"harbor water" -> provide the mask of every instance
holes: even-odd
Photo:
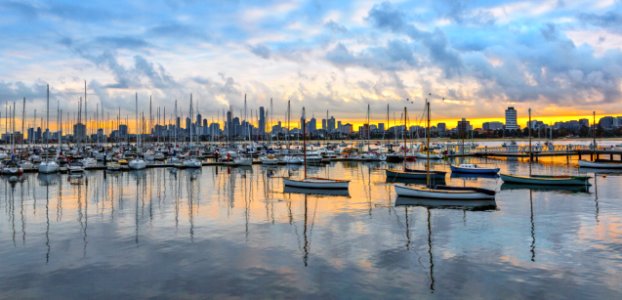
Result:
[[[499,178],[481,178],[447,175],[447,184],[490,188],[497,191],[496,205],[477,209],[458,206],[444,207],[413,203],[396,198],[392,182],[386,182],[385,169],[400,166],[383,163],[333,162],[326,165],[309,167],[309,175],[351,180],[347,195],[321,194],[303,194],[284,190],[281,176],[302,176],[302,166],[235,168],[208,165],[199,170],[177,170],[158,168],[135,172],[108,173],[90,170],[82,176],[27,174],[18,182],[0,181],[0,299],[44,298],[49,299],[86,298],[332,298],[461,298],[465,295],[475,298],[495,299],[512,298],[577,298],[620,299],[622,295],[622,175],[581,170],[591,176],[591,186],[567,189],[504,185]],[[533,174],[577,174],[576,158],[541,158],[533,167]],[[523,160],[486,160],[471,158],[465,162],[496,165],[504,172],[527,175],[530,166]],[[431,163],[436,170],[448,170],[447,161]],[[413,165],[422,169],[425,162],[419,161]]]

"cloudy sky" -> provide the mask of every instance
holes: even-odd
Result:
[[[140,109],[147,112],[149,95],[153,96],[154,106],[166,106],[169,113],[176,98],[184,112],[188,110],[189,93],[193,93],[203,116],[216,117],[231,104],[238,113],[246,93],[250,107],[269,106],[270,98],[274,99],[274,117],[284,116],[287,99],[291,99],[294,113],[304,104],[311,115],[324,116],[327,109],[338,118],[364,119],[368,102],[375,118],[384,118],[387,103],[397,112],[410,99],[409,109],[422,111],[425,96],[431,93],[433,119],[501,117],[507,105],[516,105],[523,116],[529,106],[537,116],[563,116],[592,113],[622,113],[622,0],[464,1],[460,0],[400,1],[166,1],[0,1],[0,103],[28,98],[27,114],[44,107],[46,83],[52,86],[52,104],[60,101],[65,110],[76,110],[85,79],[88,83],[89,112],[99,103],[111,114],[120,107],[124,114],[133,114],[133,97],[138,92]]]

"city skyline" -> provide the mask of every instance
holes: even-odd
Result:
[[[594,109],[600,114],[622,114],[619,104],[622,100],[621,35],[615,21],[622,11],[620,2],[604,1],[540,2],[489,1],[482,3],[442,2],[387,2],[383,1],[329,2],[298,1],[284,2],[138,2],[128,3],[90,2],[88,6],[65,1],[0,1],[0,10],[6,18],[0,26],[1,37],[0,105],[26,97],[30,113],[35,109],[42,113],[45,106],[45,83],[52,87],[52,106],[58,100],[71,107],[83,93],[84,80],[88,81],[89,113],[97,103],[107,111],[122,110],[122,114],[133,115],[133,94],[138,92],[142,101],[153,95],[154,105],[171,109],[175,98],[182,103],[191,92],[198,101],[197,110],[208,116],[214,116],[230,106],[240,108],[247,93],[249,107],[268,106],[271,98],[282,107],[289,98],[296,109],[306,106],[310,114],[320,115],[329,107],[333,114],[356,124],[365,119],[365,108],[369,102],[374,111],[382,112],[387,103],[399,110],[407,98],[416,103],[412,108],[422,108],[425,97],[432,98],[432,118],[452,123],[463,117],[475,120],[497,120],[507,106],[515,106],[520,115],[531,106],[536,115],[564,120],[589,115]]]

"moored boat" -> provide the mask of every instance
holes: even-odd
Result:
[[[579,167],[589,168],[610,169],[622,169],[622,162],[608,161],[604,161],[600,160],[592,161],[579,160],[578,163]]]
[[[492,168],[482,167],[475,164],[461,164],[458,166],[450,165],[451,171],[453,172],[460,173],[481,174],[497,174],[500,170],[500,168]]]
[[[307,178],[299,180],[289,179],[283,179],[283,182],[286,187],[302,188],[307,189],[348,189],[349,181],[347,180],[341,180],[322,178],[312,177],[314,178]]]
[[[500,174],[501,179],[505,182],[509,183],[518,184],[548,185],[569,185],[588,186],[590,185],[589,181],[590,177],[588,176],[570,176],[562,175],[558,176],[540,175],[523,176],[515,175],[504,174]]]
[[[395,190],[398,197],[406,197],[430,199],[464,200],[494,200],[496,192],[495,191],[481,188],[461,187],[439,186],[432,188],[419,186],[411,187],[400,185],[395,185]]]

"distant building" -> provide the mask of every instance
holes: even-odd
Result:
[[[263,138],[265,137],[266,129],[266,121],[265,110],[263,106],[260,106],[259,109],[258,132],[259,136]]]
[[[527,128],[530,128],[536,130],[544,128],[546,128],[546,126],[542,121],[534,120],[530,121],[532,122],[527,122],[526,124]]]
[[[607,116],[601,118],[598,123],[600,128],[607,130],[615,128],[617,124],[617,118],[611,117],[612,116]]]
[[[339,127],[341,128],[340,131],[343,134],[351,134],[353,131],[353,125],[348,123],[347,124],[343,124]],[[340,123],[341,125],[341,121],[339,121]]]
[[[327,121],[327,131],[330,132],[334,132],[336,128],[336,121],[334,117],[332,115]]]
[[[457,122],[457,128],[458,132],[462,137],[462,135],[466,135],[468,131],[472,130],[472,128],[469,121],[464,118],[461,119],[461,120]]]
[[[501,130],[504,128],[504,124],[501,122],[497,121],[494,121],[490,122],[484,122],[482,126],[483,129],[489,131]]]
[[[517,111],[513,108],[515,107],[508,107],[505,112],[505,129],[508,130],[518,130],[519,128],[517,121]]]
[[[86,126],[82,123],[78,123],[73,125],[73,135],[75,140],[78,141],[85,141],[86,137]]]
[[[437,126],[437,132],[439,136],[444,136],[447,130],[447,128],[446,123],[442,122],[441,123],[437,123],[436,128]]]

